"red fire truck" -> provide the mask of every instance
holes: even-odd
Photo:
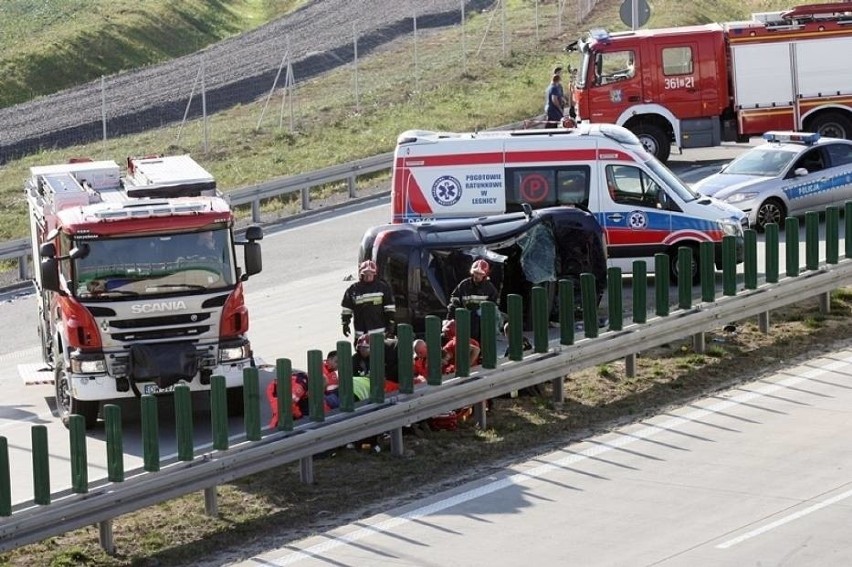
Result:
[[[589,36],[567,46],[567,51],[581,53],[581,63],[571,71],[572,112],[583,121],[615,123],[634,131],[648,151],[664,162],[669,157],[672,143],[679,148],[710,147],[725,141],[742,141],[770,130],[810,130],[829,137],[852,138],[852,68],[847,57],[852,51],[852,2],[803,5],[784,12],[754,14],[751,21],[612,33],[599,29],[590,30]]]
[[[172,392],[175,383],[185,382],[193,392],[209,390],[212,375],[225,375],[230,409],[236,413],[242,408],[242,369],[254,363],[247,332],[249,324],[242,281],[261,270],[260,227],[249,227],[244,242],[234,241],[234,214],[216,187],[214,178],[189,156],[129,158],[125,175],[115,161],[88,161],[32,167],[25,188],[29,208],[34,257],[42,259],[34,281],[38,295],[39,329],[43,359],[54,371],[57,407],[64,422],[72,414],[83,415],[87,428],[95,425],[102,401]],[[243,268],[237,266],[234,245],[244,247]]]

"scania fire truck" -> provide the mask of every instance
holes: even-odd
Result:
[[[209,390],[212,375],[225,376],[230,410],[237,413],[242,407],[242,370],[254,362],[247,334],[249,323],[242,282],[262,269],[259,241],[263,233],[257,226],[247,228],[244,241],[235,241],[233,213],[211,175],[189,156],[129,158],[123,175],[117,162],[81,160],[64,164],[32,167],[25,188],[29,209],[34,258],[40,258],[39,269],[35,270],[35,284],[38,295],[39,333],[44,361],[53,369],[58,410],[66,424],[71,414],[82,415],[88,428],[96,424],[101,402],[150,394],[167,394],[181,381],[189,385],[191,392]],[[236,265],[235,244],[243,247],[243,267]]]
[[[784,12],[754,14],[751,21],[610,33],[594,28],[587,37],[569,45],[566,50],[582,53],[582,60],[572,72],[572,112],[581,120],[614,123],[630,129],[641,139],[647,150],[663,162],[669,158],[672,143],[679,148],[713,147],[724,141],[744,141],[770,130],[800,130],[817,132],[824,136],[852,139],[852,68],[846,55],[852,52],[852,2],[803,5]]]

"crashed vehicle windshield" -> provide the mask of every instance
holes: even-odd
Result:
[[[471,264],[478,259],[488,260],[491,269],[490,278],[500,293],[499,309],[505,313],[508,294],[521,294],[525,306],[529,305],[530,289],[539,285],[548,289],[552,305],[556,307],[556,282],[562,278],[575,281],[575,304],[579,306],[579,276],[586,271],[595,275],[598,302],[602,296],[606,283],[606,255],[602,229],[591,213],[574,207],[553,207],[522,213],[512,213],[473,220],[469,219],[410,224],[389,224],[371,228],[363,236],[358,260],[373,259],[378,264],[379,276],[390,284],[395,296],[397,322],[413,324],[415,332],[423,332],[425,317],[429,315],[445,316],[450,295],[457,285],[469,275]]]

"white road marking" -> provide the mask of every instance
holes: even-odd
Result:
[[[25,385],[54,385],[54,380],[53,372],[49,370],[44,363],[26,363],[17,365],[19,375]]]
[[[723,412],[734,406],[741,405],[842,368],[848,368],[852,358],[852,352],[845,352],[841,360],[834,360],[822,367],[801,367],[794,369],[798,375],[712,405],[705,409],[693,411],[682,417],[670,418],[657,425],[649,425],[639,430],[558,460],[551,464],[541,465],[521,473],[517,473],[474,489],[414,510],[402,515],[373,522],[363,521],[367,526],[341,536],[331,536],[330,540],[299,551],[283,548],[243,561],[240,565],[284,566],[294,564],[303,560],[317,557],[329,550],[379,534],[388,532],[396,527],[514,485],[523,485],[539,479],[554,471],[562,471],[565,467],[620,448],[691,423],[711,414]],[[819,505],[814,506],[794,516],[798,517],[852,495],[850,491]],[[771,524],[765,529],[744,535],[752,538],[775,526]],[[289,554],[277,557],[270,556],[282,552]]]

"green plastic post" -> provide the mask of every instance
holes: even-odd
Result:
[[[497,305],[489,301],[481,303],[481,338],[480,345],[481,349],[482,367],[486,369],[491,369],[496,368],[497,354]]]
[[[621,269],[617,267],[611,267],[607,269],[607,284],[609,319],[609,329],[615,331],[622,330],[623,326],[623,286]]]
[[[442,381],[441,320],[436,316],[430,315],[425,318],[425,338],[427,345],[427,367],[428,371],[427,382],[430,385],[441,385]]]
[[[143,451],[144,470],[148,472],[155,472],[160,470],[160,456],[158,422],[158,406],[156,397],[150,394],[142,395],[141,402],[141,420]]]
[[[521,296],[517,294],[509,294],[507,297],[507,306],[509,330],[508,334],[509,346],[509,359],[513,361],[519,361],[523,359],[523,301]]]
[[[40,505],[49,505],[51,501],[48,443],[47,429],[45,425],[36,425],[31,428],[34,493],[34,503]]]
[[[355,403],[354,396],[353,374],[352,353],[352,344],[347,341],[337,341],[338,365],[338,395],[340,402],[339,411],[349,413],[354,412]]]
[[[379,404],[385,402],[385,392],[384,388],[385,376],[385,372],[384,363],[385,359],[384,336],[382,332],[370,333],[370,402]]]
[[[714,256],[715,246],[713,242],[706,241],[700,243],[699,248],[700,257],[701,283],[701,296],[703,302],[715,302],[715,260]]]
[[[679,309],[689,309],[692,305],[692,276],[693,252],[691,248],[683,246],[678,248],[678,305]]]
[[[776,283],[779,281],[780,265],[780,248],[779,225],[775,223],[770,223],[764,226],[765,234],[765,260],[766,264],[765,279],[766,283]]]
[[[752,229],[748,229],[744,233],[744,281],[746,289],[757,289],[758,262],[757,247],[757,235],[756,231]]]
[[[307,350],[308,378],[308,396],[309,414],[311,421],[318,422],[323,422],[325,419],[324,402],[325,390],[325,381],[322,370],[323,354],[321,350],[315,349]]]
[[[847,201],[844,206],[845,236],[845,258],[852,258],[852,201]]]
[[[829,264],[837,264],[839,261],[839,209],[835,206],[829,206],[826,210],[826,262]]]
[[[547,301],[547,291],[542,287],[537,285],[532,288],[531,293],[532,322],[533,326],[533,342],[534,352],[539,353],[547,352],[548,348],[548,337],[549,311]]]
[[[6,437],[0,435],[0,516],[4,517],[8,517],[12,515],[11,494],[10,465],[8,447],[8,441]]]
[[[227,450],[229,447],[229,438],[226,377],[222,375],[215,375],[211,377],[210,399],[211,411],[211,422],[213,442],[213,448],[216,450]]]
[[[558,282],[560,335],[560,344],[565,345],[573,345],[575,340],[575,299],[574,282],[571,280],[561,280]]]
[[[412,325],[405,323],[397,325],[397,344],[398,360],[397,377],[399,388],[399,392],[403,394],[412,394],[414,389],[413,376],[413,347],[414,335]]]
[[[670,267],[670,259],[668,255],[663,253],[657,253],[655,256],[655,296],[656,306],[655,311],[657,316],[669,316],[669,310]]]
[[[594,275],[590,273],[582,273],[580,277],[581,296],[584,324],[584,333],[586,338],[595,338],[599,335],[597,313],[597,294],[596,281]]]
[[[736,286],[737,273],[736,252],[736,248],[737,240],[735,236],[731,235],[723,236],[722,245],[723,271],[723,295],[730,296],[736,295],[737,291]]]
[[[88,492],[88,464],[85,425],[85,418],[80,415],[70,415],[68,421],[70,448],[70,453],[72,484],[72,490],[74,493],[83,494]]]
[[[806,269],[810,271],[818,270],[819,266],[819,214],[814,211],[808,211],[805,215],[805,225]]]
[[[455,376],[460,377],[466,377],[470,375],[470,336],[471,315],[469,310],[461,308],[455,310],[456,330],[455,369]]]
[[[797,217],[789,217],[785,219],[785,229],[786,267],[786,275],[789,277],[794,277],[799,275],[800,271],[799,238],[799,222]]]
[[[635,260],[633,263],[632,277],[633,283],[632,297],[633,303],[633,319],[634,323],[645,323],[647,320],[647,301],[648,289],[647,266],[645,262],[641,260]]]
[[[103,406],[104,412],[106,438],[107,458],[108,480],[112,482],[124,482],[123,443],[121,421],[121,411],[119,406],[115,404],[107,404]]]
[[[259,376],[257,367],[248,367],[243,369],[244,413],[244,417],[246,432],[246,439],[250,441],[256,441],[261,439],[260,407],[259,384]]]
[[[193,419],[191,403],[191,394],[188,385],[184,384],[179,384],[175,386],[174,394],[175,414],[175,421],[177,440],[177,450],[178,460],[183,461],[192,461],[194,457],[193,432]]]
[[[292,408],[292,364],[290,359],[284,358],[280,358],[276,360],[276,402],[278,410],[278,424],[277,429],[281,431],[292,431],[294,426],[294,420]],[[349,359],[349,366],[351,370],[351,359]]]

